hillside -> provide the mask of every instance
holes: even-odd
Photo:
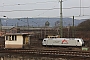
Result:
[[[29,22],[29,26],[33,26],[36,27],[41,26],[45,26],[45,22],[48,21],[49,22],[51,27],[55,26],[55,22],[61,21],[60,20],[60,18],[27,18],[29,19],[25,18],[19,18],[11,19],[7,18],[9,19],[1,18],[2,24],[3,26],[7,26],[5,25],[10,26],[16,26],[14,25],[23,26],[27,26]],[[63,26],[73,25],[72,24],[73,20],[71,19],[73,18],[63,18]],[[74,24],[77,25],[82,22],[86,20],[76,20],[76,18]],[[27,22],[27,20],[28,20],[28,21]]]

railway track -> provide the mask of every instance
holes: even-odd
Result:
[[[80,51],[67,51],[53,50],[45,50],[41,49],[43,50],[37,49],[2,49],[1,48],[0,53],[8,53],[21,54],[34,54],[43,55],[47,55],[51,56],[49,55],[54,56],[66,56],[79,57],[85,57],[90,58],[90,52]]]

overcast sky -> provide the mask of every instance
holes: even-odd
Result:
[[[61,7],[60,6],[59,0],[0,0],[0,17],[3,17],[4,15],[8,17],[9,18],[19,18],[30,17],[34,18],[37,17],[59,17],[60,15],[60,9],[55,9],[57,8]],[[78,16],[80,15],[80,17],[74,17],[77,18],[88,18],[86,19],[90,18],[90,16],[84,16],[86,15],[90,15],[90,11],[89,13],[90,9],[90,0],[67,0],[63,0],[63,8],[65,8],[61,10],[63,10],[63,17],[67,17]],[[82,7],[86,7],[84,8],[79,8],[81,6]],[[80,1],[81,1],[81,5],[80,6]],[[49,9],[51,10],[48,10]]]

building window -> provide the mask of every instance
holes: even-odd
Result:
[[[15,41],[17,37],[15,34]]]
[[[10,34],[9,39],[11,42],[11,36]]]
[[[6,36],[6,40],[8,40],[8,36]]]
[[[14,35],[12,35],[12,40],[14,40]]]
[[[8,35],[7,37],[6,35],[6,40],[12,41],[16,41],[17,38],[16,35]]]

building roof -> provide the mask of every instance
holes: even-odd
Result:
[[[10,29],[16,26],[2,26],[2,29]]]
[[[4,35],[29,35],[29,33],[7,33]]]

